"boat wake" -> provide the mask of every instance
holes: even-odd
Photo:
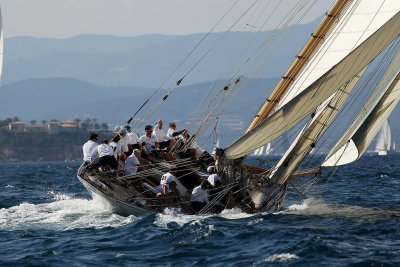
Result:
[[[80,228],[90,228],[119,227],[130,223],[137,218],[133,216],[125,217],[110,213],[103,205],[101,201],[76,198],[63,194],[49,191],[48,198],[52,202],[39,204],[23,203],[14,207],[0,209],[0,231],[4,231],[26,229],[41,229],[58,230],[62,231]]]
[[[361,221],[365,220],[370,221],[385,219],[390,219],[396,217],[400,217],[400,207],[395,206],[388,208],[380,208],[374,207],[368,208],[359,206],[355,206],[342,204],[331,204],[325,203],[322,199],[308,198],[300,204],[294,204],[288,207],[284,210],[277,213],[278,214],[292,214],[297,215],[312,216],[335,217],[354,220]]]

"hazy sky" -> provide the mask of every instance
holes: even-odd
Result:
[[[120,36],[133,36],[156,33],[173,34],[185,34],[201,32],[207,32],[215,23],[237,0],[0,0],[2,11],[5,38],[20,35],[39,37],[57,37],[66,38],[81,34],[110,34]],[[332,4],[334,0],[319,0],[304,22],[308,22],[325,13]],[[270,2],[271,6],[281,1],[280,8],[291,6],[299,0],[261,0],[257,4],[260,8]],[[240,0],[233,11],[237,18],[254,0]]]

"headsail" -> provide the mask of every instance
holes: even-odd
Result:
[[[347,97],[367,68],[364,68],[354,79],[332,95],[332,96],[319,107],[309,122],[300,133],[289,149],[281,159],[271,174],[270,177],[274,183],[283,184],[288,179],[295,170],[302,159],[309,154],[314,147],[316,142],[323,133],[336,114],[339,109],[345,101]]]
[[[399,50],[384,75],[382,79],[370,97],[355,121],[343,135],[341,139],[336,144],[326,158],[322,166],[334,166],[346,164],[353,162],[360,158],[396,105],[400,98],[400,86],[399,82],[400,76],[400,50]]]
[[[380,28],[336,65],[312,84],[252,130],[244,135],[228,147],[225,152],[226,157],[233,159],[242,157],[259,147],[273,140],[302,120],[328,98],[336,91],[350,81],[356,74],[360,72],[386,47],[400,34],[400,13],[398,12]]]

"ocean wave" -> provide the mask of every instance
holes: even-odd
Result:
[[[297,255],[288,253],[283,253],[281,254],[275,254],[270,256],[263,261],[266,262],[284,262],[300,258]]]
[[[25,203],[13,207],[0,209],[0,230],[8,231],[8,230],[31,229],[49,229],[62,231],[80,228],[92,228],[119,227],[130,223],[137,218],[133,216],[125,217],[110,213],[104,206],[102,202],[95,200],[91,200],[76,198],[63,194],[50,191],[48,194],[53,201],[48,203],[35,204]]]

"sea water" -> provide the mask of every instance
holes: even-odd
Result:
[[[175,210],[166,210],[164,214],[159,214],[142,217],[125,217],[110,213],[102,203],[92,199],[75,176],[79,162],[35,163],[0,163],[0,265],[5,266],[159,266],[350,266],[398,266],[400,262],[400,155],[390,155],[385,157],[365,156],[358,162],[337,169],[333,176],[325,177],[315,184],[316,190],[305,196],[294,190],[290,191],[281,210],[274,214],[246,214],[237,209],[225,210],[219,215],[202,215],[190,216],[181,214]]]

